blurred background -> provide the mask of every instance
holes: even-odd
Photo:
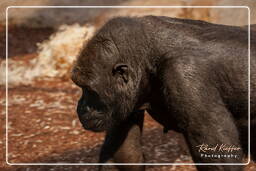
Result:
[[[8,8],[8,15],[8,100],[8,152],[8,162],[13,163],[83,163],[90,163],[97,162],[100,147],[104,138],[104,133],[95,133],[83,130],[75,113],[77,100],[82,92],[69,80],[71,67],[80,49],[107,20],[116,16],[134,16],[155,15],[202,20],[214,23],[229,25],[242,26],[248,24],[248,10],[244,8],[229,9],[225,8],[142,8],[138,9],[132,8],[107,9],[101,8],[53,8],[49,9],[37,8]],[[6,35],[6,15],[5,11],[8,6],[82,6],[100,5],[137,6],[163,6],[167,5],[172,6],[249,6],[251,11],[251,23],[256,23],[256,0],[142,0],[54,0],[0,0],[0,106],[1,136],[0,143],[1,147],[0,170],[10,171],[15,170],[35,170],[39,171],[52,170],[69,170],[80,171],[95,170],[96,166],[10,166],[5,163],[5,111],[6,101],[5,97]],[[161,126],[154,122],[150,116],[146,115],[143,137],[143,149],[145,153],[146,162],[158,163],[179,162],[193,162],[188,151],[182,135],[172,131],[164,134]],[[196,171],[195,166],[147,166],[148,171]],[[246,167],[246,171],[252,171],[256,170],[256,164],[252,162]]]

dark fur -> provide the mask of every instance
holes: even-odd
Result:
[[[143,119],[140,111],[146,109],[152,117],[167,129],[172,129],[184,134],[190,149],[194,162],[198,163],[209,162],[217,162],[232,163],[242,162],[243,151],[233,152],[239,155],[239,159],[223,159],[201,158],[196,146],[203,143],[211,145],[222,144],[241,146],[246,155],[248,142],[248,60],[248,35],[246,27],[236,27],[213,24],[201,21],[187,20],[164,17],[147,16],[139,18],[127,18],[123,17],[112,19],[103,26],[82,51],[74,68],[72,78],[75,83],[83,89],[83,95],[80,100],[77,109],[80,120],[86,129],[97,131],[107,130],[107,134],[100,158],[101,162],[140,162],[144,161],[140,145],[140,137]],[[253,132],[256,128],[255,124],[256,108],[256,47],[255,31],[251,33],[251,127]],[[241,166],[198,166],[198,170],[228,170],[232,171],[241,170]],[[256,149],[255,132],[251,133],[251,151],[252,157],[256,158]],[[120,170],[143,170],[144,166],[126,166]]]

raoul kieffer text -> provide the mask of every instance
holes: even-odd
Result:
[[[210,146],[211,145],[206,144],[202,143],[204,144],[201,144],[195,147],[198,147],[198,152],[225,152],[229,153],[241,150],[241,148],[237,146],[233,145],[223,144],[218,144]]]

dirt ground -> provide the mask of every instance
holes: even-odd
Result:
[[[104,133],[94,133],[89,131],[85,131],[81,126],[75,112],[77,99],[79,98],[81,92],[71,81],[59,78],[54,78],[45,80],[36,80],[33,84],[25,86],[20,85],[9,88],[8,99],[8,161],[12,163],[90,163],[97,162],[100,148],[104,137]],[[154,121],[146,114],[143,136],[143,149],[147,163],[176,163],[180,162],[193,163],[182,135],[172,131],[164,134],[161,126]],[[5,98],[5,87],[0,85],[0,107],[1,111],[0,118],[2,127],[0,143],[2,147],[0,150],[1,155],[0,158],[1,163],[0,168],[1,171],[44,171],[48,170],[55,171],[85,171],[96,170],[96,166],[15,166],[10,166],[5,163],[5,107],[6,103]],[[18,42],[10,45],[10,48],[16,49],[10,57],[14,59],[23,60],[36,57],[35,47],[29,50],[23,50],[31,46],[28,44],[24,44],[16,38],[18,36],[11,36],[10,39]],[[196,171],[195,166],[147,166],[147,171]],[[256,163],[252,163],[246,167],[245,171],[256,171]],[[33,39],[40,42],[35,30],[24,31],[27,34],[35,32]],[[48,35],[53,30],[50,29],[43,31],[42,35]],[[5,44],[2,38],[0,44]],[[20,37],[21,40],[26,39],[26,37]]]

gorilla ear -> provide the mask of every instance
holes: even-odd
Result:
[[[128,66],[127,64],[119,63],[114,66],[112,71],[113,75],[119,74],[121,76],[125,83],[129,82],[128,81]]]

